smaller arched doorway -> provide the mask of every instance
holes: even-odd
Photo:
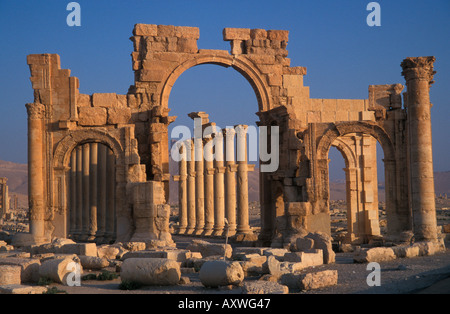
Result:
[[[68,209],[67,224],[68,236],[74,240],[101,243],[108,243],[113,242],[116,238],[116,212],[115,191],[116,187],[115,172],[115,167],[116,159],[111,148],[102,143],[92,142],[78,144],[72,151],[70,155],[68,191]]]

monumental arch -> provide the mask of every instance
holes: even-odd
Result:
[[[377,200],[376,145],[377,140],[384,152],[388,238],[393,241],[409,241],[407,235],[412,232],[417,240],[436,240],[429,90],[434,74],[433,68],[434,57],[406,58],[401,64],[406,83],[406,92],[402,84],[369,85],[367,99],[312,99],[302,81],[307,72],[305,67],[291,65],[287,49],[289,31],[279,30],[224,28],[222,38],[230,43],[230,50],[199,49],[197,44],[200,34],[198,27],[136,24],[131,39],[134,48],[131,55],[135,81],[126,95],[108,93],[80,94],[78,79],[60,67],[60,57],[55,54],[36,54],[27,56],[35,100],[27,105],[28,121],[30,233],[21,240],[34,243],[47,242],[53,237],[72,237],[81,241],[121,241],[153,239],[170,240],[168,195],[169,191],[169,145],[168,126],[177,118],[170,115],[169,96],[174,83],[183,72],[196,65],[212,64],[235,69],[245,77],[253,88],[258,101],[258,126],[279,126],[279,167],[275,172],[260,172],[261,233],[258,240],[261,245],[287,246],[293,238],[306,231],[330,233],[328,155],[331,146],[337,147],[346,161],[347,204],[348,208],[348,242],[363,243],[380,235]],[[245,225],[245,180],[247,171],[253,170],[248,164],[208,164],[203,162],[193,165],[179,165],[183,172],[177,177],[182,191],[187,191],[179,201],[187,216],[196,214],[197,234],[202,234],[215,223],[237,215],[237,233],[252,233]],[[203,111],[191,114],[201,118],[203,126],[214,125]],[[229,193],[235,178],[242,182],[237,194]],[[203,203],[206,199],[217,202],[214,209]],[[229,205],[230,194],[238,205]]]

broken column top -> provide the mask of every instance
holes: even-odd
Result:
[[[208,118],[209,116],[210,115],[204,112],[192,112],[187,115],[192,119],[199,118],[203,119],[202,120],[202,125],[209,123],[209,119]]]
[[[135,24],[133,31],[133,36],[144,36],[173,37],[191,39],[199,39],[200,35],[199,28],[195,27],[178,26],[168,25],[141,24],[140,24]]]

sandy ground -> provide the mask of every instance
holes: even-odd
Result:
[[[397,259],[393,261],[380,263],[381,269],[381,286],[368,287],[367,278],[373,269],[366,270],[368,264],[353,264],[352,253],[337,253],[335,264],[324,265],[308,269],[309,272],[331,269],[338,271],[338,285],[324,289],[309,291],[290,291],[290,294],[422,294],[427,293],[450,294],[450,249],[445,250],[447,251],[431,256]],[[189,279],[191,283],[168,287],[144,287],[140,289],[129,291],[119,290],[120,279],[108,281],[82,281],[80,287],[70,287],[52,284],[69,294],[187,294],[241,294],[241,287],[213,289],[203,287],[198,277],[198,273],[181,274]],[[175,238],[178,247],[184,248],[192,238],[179,236]],[[260,277],[246,277],[246,280],[258,280]],[[446,243],[449,248],[450,243]]]

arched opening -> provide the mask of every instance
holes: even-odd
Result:
[[[216,236],[221,233],[213,231],[221,228],[218,224],[218,215],[224,216],[224,223],[228,221],[231,235],[238,230],[246,230],[246,225],[250,224],[256,228],[260,226],[259,195],[259,174],[257,166],[259,162],[254,145],[257,140],[255,134],[258,108],[260,101],[257,94],[255,98],[255,88],[241,72],[227,69],[228,65],[205,63],[190,68],[176,75],[177,80],[171,83],[168,105],[170,109],[170,115],[178,118],[168,127],[169,147],[169,153],[174,145],[181,140],[181,136],[177,133],[180,127],[190,131],[191,137],[196,137],[194,126],[194,115],[190,113],[201,113],[204,122],[203,131],[208,125],[224,131],[222,147],[219,151],[214,138],[212,148],[212,154],[216,157],[219,152],[224,155],[222,164],[204,162],[200,165],[195,165],[196,180],[205,183],[196,182],[196,192],[189,191],[187,187],[187,193],[195,193],[196,199],[203,199],[200,211],[197,204],[196,215],[202,215],[201,223],[204,229],[203,233],[209,235],[212,231]],[[225,130],[241,124],[249,126],[246,138],[247,162],[256,168],[253,172],[250,165],[246,170],[248,176],[242,184],[238,175],[240,167],[236,155],[239,149],[237,136],[233,134],[232,144],[229,144]],[[180,224],[179,200],[183,197],[178,189],[183,184],[175,181],[184,180],[180,174],[180,163],[169,157],[169,171],[171,175],[169,203],[172,207],[174,214],[174,222]],[[246,202],[248,217],[240,217],[236,210],[239,203]],[[246,189],[247,199],[239,200],[239,187]],[[220,210],[223,214],[215,212],[211,214],[211,206],[217,207],[218,202],[223,203]],[[224,183],[219,183],[219,189],[217,189],[218,182],[216,176],[220,176],[222,171]],[[229,154],[236,156],[229,164],[227,158]],[[203,144],[204,156],[208,147],[204,139]],[[185,167],[188,178],[189,161]],[[217,193],[223,193],[222,199]],[[222,224],[222,218],[219,218],[219,224]],[[203,190],[199,193],[200,185]],[[215,187],[211,188],[211,181]]]
[[[77,145],[70,154],[68,185],[68,204],[67,227],[68,236],[77,241],[85,242],[108,243],[114,242],[116,238],[116,204],[115,200],[116,180],[116,158],[111,148],[103,143],[91,142],[84,142]]]
[[[380,145],[373,136],[363,133],[349,133],[335,138],[331,145],[328,155],[329,165],[329,202],[332,227],[331,233],[335,241],[339,243],[364,243],[377,238],[381,235],[379,212],[379,190],[384,194],[384,189],[380,189],[379,179],[385,176],[378,174],[379,163],[383,164],[383,151]],[[382,195],[381,199],[385,200],[385,195]]]

